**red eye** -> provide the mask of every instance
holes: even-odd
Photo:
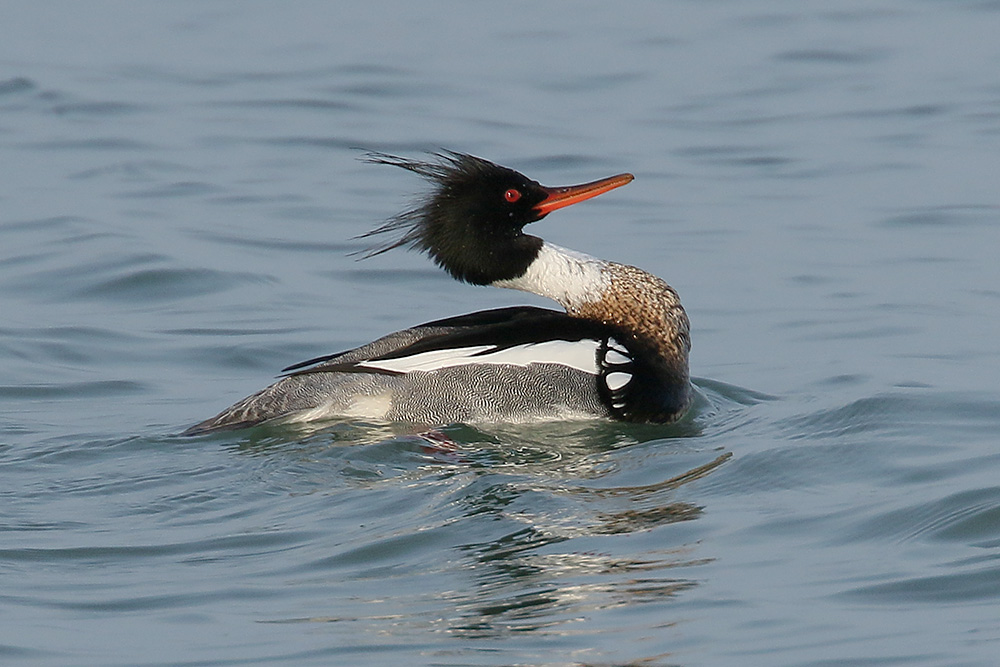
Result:
[[[509,203],[513,203],[519,200],[522,196],[520,191],[514,188],[512,188],[507,190],[504,194],[505,200]]]

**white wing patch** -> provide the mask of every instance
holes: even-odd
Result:
[[[630,373],[620,372],[610,372],[605,378],[605,383],[611,391],[615,391],[625,386],[630,381],[632,376]]]
[[[613,347],[609,345],[605,357],[605,362],[608,364],[624,364],[631,363],[632,359],[622,352],[620,352]]]
[[[600,342],[595,340],[585,339],[577,341],[558,340],[518,345],[496,351],[495,346],[487,345],[430,351],[396,359],[369,361],[358,364],[359,367],[402,373],[417,371],[434,371],[439,369],[472,364],[485,364],[527,366],[536,363],[558,364],[596,375],[598,371],[596,364],[596,355]]]
[[[605,371],[602,378],[605,386],[610,393],[610,399],[611,407],[616,410],[621,410],[627,407],[626,396],[627,387],[632,380],[633,375],[630,371],[634,362],[631,354],[626,347],[613,337],[608,337],[602,365]]]

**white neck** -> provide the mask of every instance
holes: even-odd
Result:
[[[606,261],[544,242],[537,257],[521,277],[493,282],[494,286],[526,291],[555,300],[571,313],[583,305],[600,301],[611,285],[611,279],[607,271],[609,265]]]

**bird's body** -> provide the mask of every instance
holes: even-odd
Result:
[[[305,421],[339,416],[434,425],[451,423],[520,422],[594,417],[643,422],[671,422],[680,417],[689,406],[692,392],[688,375],[689,323],[676,292],[660,279],[640,269],[595,258],[554,246],[522,232],[522,227],[556,209],[600,194],[633,180],[626,174],[571,188],[545,188],[514,171],[466,154],[446,153],[435,162],[416,162],[378,154],[373,161],[401,166],[436,182],[437,190],[416,208],[392,219],[371,234],[402,232],[401,238],[373,251],[374,255],[405,244],[424,250],[441,266],[459,280],[527,291],[556,300],[565,312],[525,306],[484,311],[424,324],[388,335],[359,348],[291,366],[279,381],[184,432],[190,434],[245,427],[274,419]]]

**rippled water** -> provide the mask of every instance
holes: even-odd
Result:
[[[428,665],[995,665],[1000,651],[1000,262],[1000,45],[1000,5],[994,2],[835,2],[818,3],[366,3],[355,8],[327,3],[18,3],[0,10],[0,661],[42,665],[411,664]],[[357,263],[358,235],[397,211],[420,185],[410,174],[358,163],[359,147],[415,156],[441,146],[481,154],[551,184],[578,182],[628,170],[638,177],[629,187],[546,219],[533,232],[566,247],[645,267],[677,287],[692,318],[699,404],[686,422],[662,428],[591,422],[483,429],[449,425],[446,447],[394,425],[331,422],[318,428],[266,427],[191,440],[174,434],[268,383],[279,368],[417,323],[482,308],[543,300],[454,283],[419,255],[396,253]]]

